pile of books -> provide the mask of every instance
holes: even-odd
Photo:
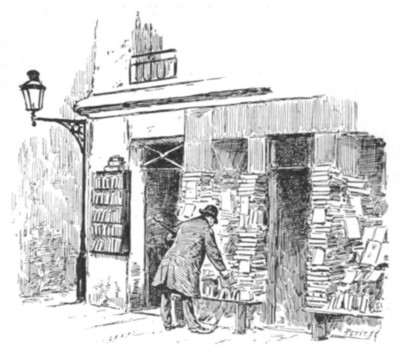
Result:
[[[124,158],[118,155],[113,155],[115,156],[110,157],[108,161],[106,166],[104,167],[104,171],[110,172],[117,171],[124,171],[125,169],[125,162]]]
[[[224,301],[248,301],[259,300],[260,296],[265,292],[265,282],[267,278],[267,272],[257,273],[253,273],[250,275],[244,275],[233,271],[230,278],[226,279],[212,275],[211,276],[203,277],[201,286],[202,292],[202,296],[216,299]]]
[[[362,177],[345,176],[336,168],[329,165],[319,165],[314,167],[311,177],[312,187],[312,214],[309,221],[310,228],[308,244],[307,267],[307,292],[305,300],[308,307],[319,308],[356,310],[361,312],[374,311],[379,299],[376,295],[371,305],[371,286],[374,285],[375,292],[381,291],[382,284],[377,282],[384,277],[384,271],[374,269],[381,262],[387,259],[387,255],[382,254],[381,249],[388,242],[382,219],[369,217],[367,209],[363,205],[362,199],[372,195],[367,182]]]
[[[240,199],[240,208],[239,206],[240,216],[239,227],[236,233],[238,237],[235,254],[231,263],[235,267],[237,267],[240,273],[249,273],[261,270],[266,270],[266,246],[265,248],[267,230],[266,223],[266,208],[267,186],[267,179],[266,175],[248,174],[241,174],[239,181],[238,195]]]
[[[218,224],[214,228],[219,246],[231,269],[236,272],[237,282],[230,288],[229,293],[225,289],[223,295],[232,298],[252,299],[266,292],[266,271],[267,267],[265,247],[267,228],[265,224],[266,216],[267,180],[266,175],[242,173],[229,174],[225,173],[216,179],[213,172],[188,172],[183,175],[182,182],[182,194],[179,204],[180,209],[179,220],[186,220],[200,214],[198,210],[203,208],[208,204],[213,204],[219,208]],[[220,296],[221,291],[216,292],[215,288],[207,288],[210,296]],[[206,266],[203,270],[203,274],[207,270]]]
[[[24,243],[23,248],[25,254],[24,273],[29,282],[30,288],[23,293],[26,295],[38,295],[43,291],[62,291],[70,287],[74,284],[74,276],[70,277],[69,267],[75,268],[77,253],[69,243],[67,243],[60,232],[42,225],[41,227],[31,230],[31,235],[29,242]]]
[[[220,224],[220,234],[222,235],[229,236],[233,235],[238,227],[239,222],[239,218],[237,214],[239,204],[238,201],[238,180],[236,175],[224,174],[219,178],[215,180],[213,187],[213,199],[216,205],[220,210],[219,220]]]
[[[183,221],[199,215],[199,210],[205,207],[207,204],[212,203],[213,197],[213,192],[214,172],[188,172],[183,174],[182,181],[181,197],[178,203],[179,211],[178,218]]]
[[[222,212],[226,211],[224,219],[222,223],[222,232],[228,234],[232,244],[230,250],[231,255],[226,255],[230,266],[237,274],[237,281],[235,288],[245,292],[253,298],[266,292],[266,271],[267,267],[266,256],[266,249],[265,245],[267,228],[265,222],[267,187],[267,179],[265,175],[251,174],[241,173],[239,177],[233,178],[224,177],[221,182],[216,182],[215,187],[220,186],[221,197],[216,199],[218,204],[222,207]]]

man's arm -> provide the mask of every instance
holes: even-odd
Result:
[[[228,275],[229,273],[224,262],[220,251],[217,245],[214,234],[213,230],[209,227],[206,232],[205,241],[206,250],[208,258],[215,267],[221,274],[224,277]]]

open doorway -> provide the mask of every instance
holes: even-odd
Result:
[[[270,288],[267,297],[269,303],[268,316],[268,322],[284,327],[294,327],[302,329],[306,329],[309,322],[309,316],[303,309],[306,290],[306,261],[307,241],[309,229],[308,220],[310,213],[310,195],[311,191],[310,174],[312,155],[312,140],[309,135],[297,135],[283,136],[271,136],[268,141],[267,160],[269,172],[269,209],[270,207],[268,250]]]
[[[168,227],[175,228],[178,223],[177,214],[178,210],[177,206],[180,192],[183,157],[183,139],[179,137],[172,137],[174,138],[151,139],[136,141],[141,150],[141,165],[143,172],[145,187],[145,253],[145,276],[144,299],[146,308],[152,308],[159,307],[161,302],[161,296],[159,291],[151,285],[158,268],[159,264],[171,245],[167,240],[168,232],[160,222],[164,223]]]

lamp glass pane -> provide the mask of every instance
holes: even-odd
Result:
[[[30,109],[33,110],[39,110],[40,108],[40,94],[41,90],[37,89],[29,89],[30,101]]]
[[[22,92],[24,99],[26,110],[30,110],[31,109],[30,106],[30,98],[29,91],[27,90],[22,90]]]
[[[45,90],[43,90],[41,89],[39,93],[39,109],[41,110],[43,107],[43,103]]]

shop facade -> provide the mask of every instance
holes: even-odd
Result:
[[[276,323],[307,328],[311,321],[311,310],[319,308],[360,311],[363,303],[367,306],[362,314],[379,308],[381,282],[387,257],[380,253],[372,263],[366,257],[369,241],[378,242],[381,250],[388,239],[383,221],[385,188],[385,160],[384,141],[357,130],[357,104],[353,101],[324,96],[301,98],[275,98],[269,87],[240,85],[236,87],[222,79],[180,81],[175,77],[177,61],[174,52],[158,52],[131,58],[134,75],[130,73],[130,87],[93,94],[77,104],[76,111],[90,121],[90,152],[88,156],[88,279],[87,295],[90,303],[114,306],[130,311],[157,307],[160,303],[159,293],[151,286],[157,267],[168,248],[166,238],[168,232],[159,221],[174,229],[182,221],[197,215],[208,203],[219,207],[219,223],[215,228],[216,237],[226,263],[236,273],[237,283],[233,288],[223,289],[214,284],[217,274],[208,262],[203,266],[201,291],[205,296],[227,301],[237,299],[261,301],[260,312],[266,324]],[[152,60],[153,66],[144,85],[137,84],[144,73],[136,68]],[[160,80],[154,73],[158,70],[167,70]]]

